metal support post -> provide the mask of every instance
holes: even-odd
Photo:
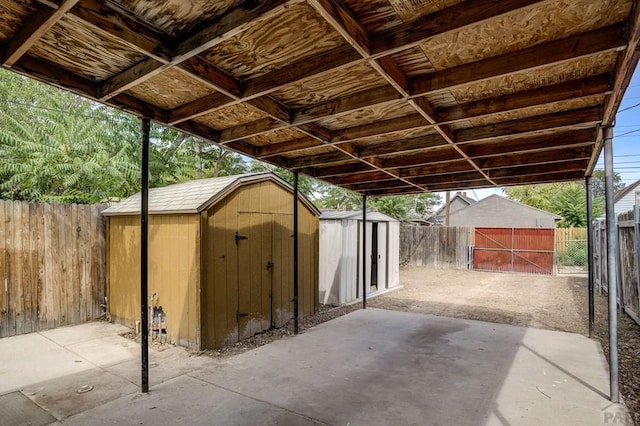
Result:
[[[615,403],[619,403],[619,377],[617,327],[617,288],[616,267],[617,263],[616,256],[617,234],[614,205],[614,196],[613,183],[614,179],[613,162],[613,127],[604,127],[604,134],[605,189],[606,213],[607,249],[607,281],[608,285],[609,345],[610,383],[610,400]]]
[[[148,342],[149,320],[148,303],[148,204],[149,182],[149,155],[150,121],[148,118],[142,118],[142,144],[141,177],[141,261],[140,269],[141,273],[140,289],[141,305],[141,391],[146,394],[149,389],[149,365]]]
[[[294,170],[293,175],[293,251],[293,290],[294,294],[293,298],[294,308],[294,334],[298,334],[299,330],[299,306],[298,302],[299,292],[298,261],[298,255],[299,251],[298,246],[299,241],[298,228],[298,198],[299,188],[298,184],[299,176],[298,172]]]
[[[367,195],[363,193],[363,211],[362,222],[363,224],[362,241],[362,297],[363,309],[366,309],[366,274],[367,270],[366,253],[366,237],[367,223],[366,219],[367,199]]]
[[[592,176],[587,176],[585,184],[586,193],[587,225],[587,242],[588,280],[588,319],[589,337],[594,338],[594,318],[595,314],[594,303],[594,282],[593,241],[593,235],[594,231],[593,222],[593,206],[592,183]]]

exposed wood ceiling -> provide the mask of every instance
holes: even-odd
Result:
[[[592,172],[602,146],[602,126],[611,125],[638,60],[639,4],[630,0],[288,0],[245,1],[237,0],[0,0],[0,39],[3,66],[26,75],[174,127],[258,159],[370,195],[410,193],[581,179]]]

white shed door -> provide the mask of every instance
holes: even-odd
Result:
[[[388,259],[387,252],[388,248],[387,245],[388,237],[387,222],[379,222],[374,224],[377,225],[377,290],[385,289],[387,286],[387,269]]]

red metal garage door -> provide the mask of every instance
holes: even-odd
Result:
[[[521,272],[553,275],[554,269],[554,255],[555,229],[507,228],[475,228],[475,245],[473,253],[473,268],[479,270],[509,272]]]

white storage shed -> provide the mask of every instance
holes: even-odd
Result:
[[[362,254],[362,211],[323,211],[320,217],[319,242],[319,302],[325,304],[340,305],[361,298],[362,268],[361,264]],[[399,222],[395,219],[379,212],[367,212],[366,243],[367,263],[366,281],[367,285],[367,296],[395,287],[399,285]]]

